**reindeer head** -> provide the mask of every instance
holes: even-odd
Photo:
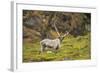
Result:
[[[60,36],[62,35],[58,36],[58,40],[59,38],[62,43],[63,40],[69,33],[67,30],[64,34],[65,35]]]

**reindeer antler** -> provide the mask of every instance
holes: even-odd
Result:
[[[59,37],[60,35],[60,34],[55,24],[54,23],[54,27],[58,35]]]
[[[54,23],[54,27],[58,35],[59,37],[60,35],[60,34],[56,26],[56,21],[58,20],[55,20]],[[56,18],[56,14],[55,12],[54,18]]]
[[[66,31],[67,36],[69,33],[69,31]]]
[[[61,37],[64,37],[68,35],[69,33],[67,30],[64,35]]]

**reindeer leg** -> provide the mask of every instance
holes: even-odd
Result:
[[[55,53],[57,53],[59,48],[59,47],[58,45],[55,49]]]
[[[43,44],[41,47],[41,52],[42,54],[45,49],[45,46]]]

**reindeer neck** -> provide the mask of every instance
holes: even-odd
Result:
[[[58,38],[60,41],[61,43],[63,41],[65,37],[58,37]]]

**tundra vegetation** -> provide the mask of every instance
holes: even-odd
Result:
[[[86,60],[91,59],[91,26],[91,14],[89,13],[85,13],[67,12],[49,11],[45,11],[27,10],[23,10],[23,43],[23,62],[33,62],[50,61],[57,61],[80,60]],[[45,40],[43,39],[48,39],[53,40],[59,37],[59,35],[61,36],[65,34],[66,32],[67,31],[70,33],[66,36],[65,36],[63,40],[61,41],[59,49],[57,49],[57,52],[55,52],[50,48],[48,46],[46,50],[41,53],[41,46],[40,41]]]

